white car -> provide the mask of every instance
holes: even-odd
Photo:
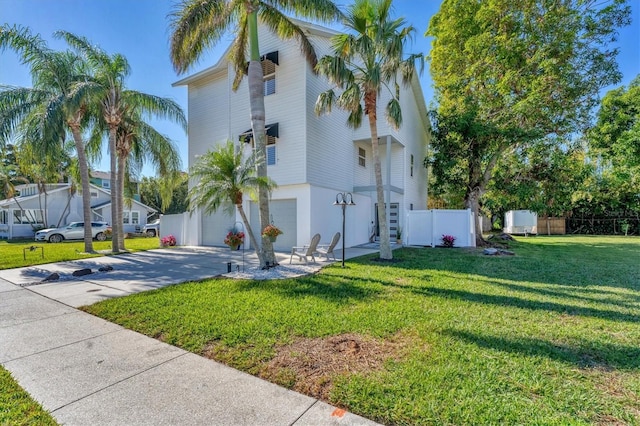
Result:
[[[72,222],[65,227],[59,228],[50,228],[37,231],[35,235],[35,241],[47,241],[53,243],[58,243],[64,240],[80,240],[84,239],[84,222]],[[111,227],[106,222],[91,222],[91,228],[92,238],[93,238],[99,241],[105,241],[109,232]]]

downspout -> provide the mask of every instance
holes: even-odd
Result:
[[[391,136],[388,134],[386,142],[386,150],[387,182],[387,199],[385,208],[386,210],[386,214],[387,228],[389,231],[389,236],[391,239],[391,231],[390,224],[391,218],[390,214],[391,194]]]

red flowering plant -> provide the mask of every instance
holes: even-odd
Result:
[[[275,226],[271,224],[264,228],[264,229],[262,233],[262,237],[276,237],[284,233],[281,230]]]
[[[240,245],[244,242],[245,235],[244,232],[234,229],[230,231],[229,231],[224,240],[225,244],[230,246],[231,247],[236,247]]]
[[[453,247],[456,238],[454,236],[448,235],[443,235],[441,239],[444,247]]]
[[[173,235],[169,235],[167,236],[166,236],[161,239],[161,243],[162,247],[175,246],[177,243],[176,239]]]

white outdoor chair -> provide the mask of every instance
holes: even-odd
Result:
[[[310,243],[308,246],[296,247],[292,247],[290,259],[290,265],[294,255],[298,257],[300,261],[304,260],[307,264],[309,256],[315,263],[315,258],[314,254],[317,250],[318,244],[321,238],[320,234],[315,234],[312,238]]]
[[[341,237],[341,233],[337,232],[333,237],[329,245],[318,245],[316,252],[321,255],[325,256],[328,262],[330,260],[330,256],[332,256],[334,261],[336,260],[334,250]]]

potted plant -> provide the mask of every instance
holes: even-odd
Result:
[[[231,250],[238,250],[240,245],[243,244],[245,235],[244,232],[236,230],[237,229],[233,229],[229,231],[224,240],[224,243],[229,246]]]
[[[455,237],[451,235],[442,235],[442,238],[441,238],[443,245],[443,247],[451,248],[454,247]]]
[[[283,232],[273,224],[271,224],[264,228],[264,229],[262,233],[262,237],[269,238],[271,242],[275,242],[277,238],[277,236],[282,234]]]

